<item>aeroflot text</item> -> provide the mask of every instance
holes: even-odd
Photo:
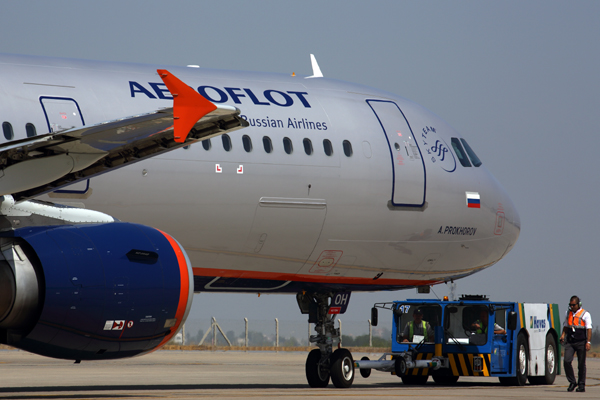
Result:
[[[251,103],[255,105],[288,107],[292,106],[295,102],[299,102],[306,108],[312,108],[306,97],[309,93],[297,91],[282,91],[271,89],[264,90],[262,93],[254,93],[251,89],[246,88],[225,87],[221,88],[205,85],[197,87],[197,91],[203,96],[214,103],[219,103],[232,102],[236,104]],[[135,81],[129,81],[129,85],[131,97],[141,96],[142,95],[152,99],[173,99],[164,83],[156,83],[148,82],[147,87]]]

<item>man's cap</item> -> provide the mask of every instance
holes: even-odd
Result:
[[[423,313],[421,309],[419,308],[415,310],[414,313],[415,314],[423,315]]]

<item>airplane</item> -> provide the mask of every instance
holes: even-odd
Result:
[[[346,348],[334,349],[340,338],[333,318],[346,310],[351,292],[424,288],[462,278],[494,265],[514,247],[520,232],[520,218],[511,199],[464,138],[435,113],[389,92],[324,77],[312,54],[313,76],[105,62],[0,54],[0,121],[3,125],[0,146],[0,343],[45,356],[80,361],[124,358],[144,354],[160,348],[179,331],[189,312],[194,292],[282,293],[295,294],[300,310],[316,328],[309,341],[317,347],[308,354],[305,371],[310,387],[349,387],[354,377],[352,355]]]

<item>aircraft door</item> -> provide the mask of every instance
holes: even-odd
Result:
[[[74,99],[70,98],[42,96],[40,100],[48,126],[48,132],[54,133],[86,125],[84,119],[78,104]],[[91,194],[90,181],[88,180],[77,183],[70,186],[63,190],[57,190],[49,194],[50,197],[59,198],[80,198],[87,199]]]
[[[45,115],[48,126],[48,132],[58,132],[77,127],[84,126],[85,124],[81,111],[76,101],[70,98],[54,97],[40,97],[40,101]]]
[[[491,370],[492,373],[501,373],[508,372],[511,365],[510,361],[509,342],[511,335],[503,334],[496,334],[492,332]],[[506,330],[508,328],[506,322],[506,316],[507,310],[498,305],[495,312],[495,323]]]
[[[393,177],[391,202],[393,206],[399,206],[420,207],[424,205],[426,193],[426,176],[424,164],[418,144],[414,137],[409,124],[400,108],[395,102],[378,100],[366,100],[375,114],[386,137],[391,157]]]

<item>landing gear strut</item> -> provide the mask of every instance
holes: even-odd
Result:
[[[322,388],[327,386],[330,378],[336,388],[347,388],[352,385],[354,378],[354,361],[349,350],[341,348],[333,351],[333,346],[340,344],[340,332],[334,325],[335,314],[329,314],[330,299],[334,297],[332,293],[297,293],[297,299],[301,312],[309,315],[309,323],[314,323],[317,335],[310,335],[309,342],[319,347],[310,352],[307,358],[305,366],[307,381],[311,387]]]

